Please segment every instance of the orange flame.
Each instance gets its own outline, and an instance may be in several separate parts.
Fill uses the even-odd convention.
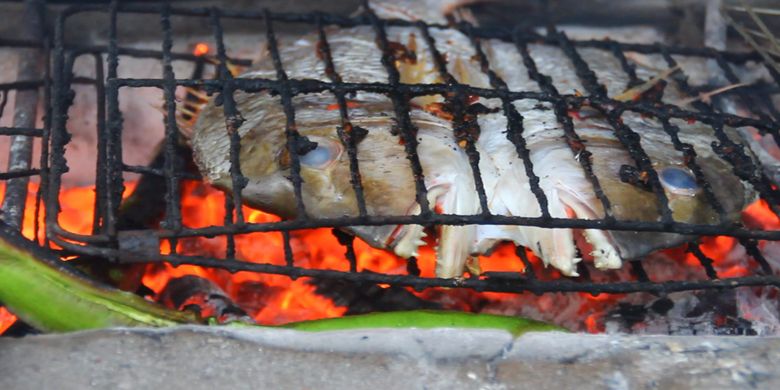
[[[0,307],[0,334],[2,334],[9,328],[14,324],[17,319],[15,315],[11,313],[4,307]]]
[[[192,52],[194,56],[203,56],[209,53],[210,49],[208,45],[208,44],[200,42],[195,45]]]
[[[77,187],[66,189],[60,192],[59,198],[61,206],[61,212],[58,218],[59,224],[66,230],[80,234],[90,234],[92,229],[92,219],[94,207],[95,192],[93,187]],[[28,239],[33,240],[36,236],[36,194],[39,188],[39,184],[31,181],[28,186],[28,191],[25,206],[25,213],[22,224],[22,235]],[[4,307],[0,307],[0,335],[16,321],[16,316],[7,311]],[[45,234],[45,211],[42,203],[38,213],[38,237],[41,241]],[[127,183],[122,197],[129,195],[135,187],[135,183]],[[5,182],[0,182],[0,204],[4,198],[5,194]],[[56,244],[52,243],[52,247],[59,248]]]
[[[149,263],[141,281],[156,294],[160,294],[172,278],[193,275],[209,279],[221,288],[260,323],[269,324],[342,316],[348,309],[336,305],[332,300],[315,292],[316,287],[306,278],[292,280],[286,276],[248,272],[231,273],[227,271],[190,265],[173,266],[166,263]],[[344,256],[345,250],[329,229],[312,229],[290,232],[295,267],[347,271],[350,267]],[[513,305],[531,305],[537,313],[555,313],[566,298],[556,293],[539,296],[453,290],[427,290],[423,292],[411,291],[425,299],[445,298],[448,308],[473,311],[483,310],[487,302],[506,302]],[[220,226],[225,222],[224,193],[202,183],[185,181],[182,191],[182,223],[188,227]],[[92,187],[66,188],[60,194],[62,212],[57,218],[63,228],[75,233],[90,234],[95,194]],[[280,232],[242,234],[235,236],[236,259],[285,266],[284,240]],[[621,295],[570,294],[581,302],[569,313],[579,316],[581,329],[591,332],[603,332],[603,313],[625,296]],[[721,277],[736,277],[749,274],[753,267],[748,262],[730,263],[723,261],[739,246],[735,239],[727,237],[702,238],[702,252],[715,260],[715,266]],[[407,262],[386,251],[373,248],[357,238],[354,242],[358,270],[392,274],[406,274]],[[195,255],[221,258],[226,255],[227,239],[222,236],[208,238],[204,237],[182,238],[177,241],[176,252],[183,255]],[[498,272],[523,273],[525,267],[510,243],[498,247],[491,256],[479,256],[482,272]],[[764,201],[758,201],[744,211],[746,222],[756,228],[780,229],[780,222]],[[35,195],[39,185],[30,183],[22,233],[28,238],[35,237]],[[420,249],[418,264],[421,276],[434,276],[435,253],[429,245]],[[248,223],[279,222],[279,217],[245,207],[243,212]],[[542,280],[561,278],[557,270],[541,268],[541,261],[530,252],[525,252]],[[698,261],[679,247],[665,251],[672,258],[681,260],[682,266],[690,263],[699,269]],[[0,333],[12,325],[16,317],[0,307]],[[164,239],[160,244],[161,254],[171,254],[171,243]],[[44,212],[40,210],[38,237],[43,237]],[[127,183],[125,196],[134,188],[134,183]],[[607,278],[616,278],[614,274],[605,273]]]
[[[599,315],[594,313],[587,316],[585,320],[586,330],[590,333],[602,333],[604,330],[603,326],[599,322]]]

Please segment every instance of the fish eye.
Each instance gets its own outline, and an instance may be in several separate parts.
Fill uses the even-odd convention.
[[[693,196],[698,192],[700,188],[693,174],[687,169],[679,167],[665,167],[659,173],[659,177],[662,185],[671,192],[677,194]]]
[[[329,164],[332,161],[338,158],[340,151],[339,147],[332,142],[317,140],[317,146],[306,154],[301,156],[299,160],[302,165],[314,168],[323,168]]]

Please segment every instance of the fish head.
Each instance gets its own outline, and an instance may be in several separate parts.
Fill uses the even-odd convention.
[[[355,183],[361,188],[367,214],[373,216],[400,216],[414,214],[420,210],[415,195],[415,181],[403,146],[394,130],[394,121],[387,111],[393,112],[389,102],[350,100],[350,120],[348,125],[342,121],[332,95],[315,94],[296,96],[293,100],[295,108],[295,127],[287,126],[287,119],[277,98],[269,95],[236,93],[236,103],[245,120],[238,130],[240,137],[239,163],[242,175],[248,180],[242,191],[242,198],[246,205],[287,218],[300,217],[295,191],[293,167],[296,159],[299,170],[301,197],[306,215],[311,218],[355,217],[360,215]],[[221,116],[211,104],[204,109],[195,128],[192,142],[195,159],[200,170],[212,185],[229,192],[233,191],[233,180],[230,174],[230,141]],[[381,248],[395,248],[404,237],[419,244],[423,227],[382,225],[378,226],[353,226],[347,228],[373,246]],[[409,250],[401,250],[399,255],[413,255],[418,245],[407,246]],[[352,154],[348,151],[350,142],[357,145]],[[352,166],[359,169],[359,175],[353,175]]]
[[[715,225],[737,221],[741,212],[755,197],[754,192],[750,186],[734,174],[734,168],[728,163],[713,155],[704,154],[696,157],[696,165],[700,171],[700,178],[686,165],[682,161],[674,159],[658,159],[652,164],[667,201],[667,205],[674,222],[698,225]],[[620,220],[626,220],[658,222],[662,221],[658,198],[655,193],[647,188],[623,182],[613,176],[612,179],[604,180],[604,191],[610,200],[614,216]],[[693,236],[661,232],[611,231],[610,235],[621,256],[628,259],[640,257],[659,249],[671,247],[693,239]]]
[[[698,165],[704,180],[709,187],[710,194],[704,189],[704,183],[696,179],[696,175],[687,167],[680,165],[668,165],[657,168],[658,177],[667,198],[672,217],[676,221],[685,223],[714,225],[720,223],[721,216],[714,204],[717,203],[723,212],[723,218],[730,220],[738,218],[739,214],[749,201],[750,196],[745,184],[733,173],[733,169],[729,164],[718,158],[710,157],[698,159]]]

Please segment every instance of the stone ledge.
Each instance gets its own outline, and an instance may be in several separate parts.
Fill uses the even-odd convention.
[[[540,388],[556,387],[586,389],[672,388],[780,388],[780,338],[730,337],[617,336],[555,333],[530,333],[516,339],[504,331],[446,329],[424,330],[405,329],[310,333],[279,329],[235,329],[195,327],[165,329],[114,329],[0,340],[0,389],[162,388],[173,389],[212,388],[343,389],[361,388],[408,389],[480,388],[487,389]]]

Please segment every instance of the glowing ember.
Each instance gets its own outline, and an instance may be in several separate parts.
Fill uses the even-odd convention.
[[[341,316],[348,308],[336,306],[332,300],[315,292],[315,288],[306,277],[293,280],[285,276],[243,272],[232,274],[225,270],[209,269],[191,265],[173,266],[163,263],[150,263],[140,281],[158,296],[172,278],[193,275],[209,279],[220,287],[241,307],[260,323],[269,324]],[[436,302],[449,309],[529,316],[549,321],[575,329],[596,332],[604,332],[603,314],[627,296],[602,294],[546,294],[539,296],[527,294],[480,293],[468,290],[429,289],[423,292],[412,292],[424,299]],[[291,232],[291,244],[295,265],[299,267],[347,271],[350,267],[344,255],[345,249],[329,229],[312,229]],[[188,227],[220,226],[225,222],[224,193],[201,183],[188,181],[183,184],[182,210],[183,224]],[[751,273],[756,265],[746,261],[747,255],[735,239],[728,237],[702,238],[701,251],[715,261],[714,266],[721,278],[745,276]],[[278,265],[285,265],[283,236],[280,232],[242,234],[235,237],[236,257],[241,260]],[[91,233],[94,202],[94,188],[70,188],[60,192],[62,209],[59,220],[62,227],[75,233],[87,234]],[[662,264],[655,258],[645,263],[659,280],[665,280],[663,272],[671,272],[666,279],[681,279],[697,277],[701,271],[698,259],[681,248],[672,248],[659,253],[666,263]],[[358,270],[392,274],[406,274],[408,262],[388,252],[372,248],[357,238],[354,243]],[[178,254],[225,257],[227,244],[226,237],[178,239],[176,250]],[[522,272],[524,265],[515,253],[515,248],[509,244],[500,246],[490,257],[481,256],[482,272]],[[753,228],[780,229],[780,221],[762,200],[752,205],[744,212],[746,225]],[[32,239],[35,235],[35,196],[38,184],[30,183],[23,234]],[[421,248],[417,263],[422,276],[434,276],[434,252],[429,246]],[[600,272],[592,275],[595,283],[632,279],[628,266],[616,272]],[[245,207],[243,211],[248,223],[277,222],[278,217]],[[527,255],[544,281],[561,277],[555,270],[542,268],[537,258],[528,250]],[[0,307],[0,333],[12,325],[16,317]],[[40,209],[38,238],[44,235],[43,224],[44,212]],[[161,253],[171,253],[170,242],[162,241],[160,245]],[[134,188],[134,183],[128,183],[125,196]]]
[[[0,307],[0,334],[2,334],[15,323],[17,317],[11,313],[4,307]]]
[[[210,49],[208,45],[205,43],[197,43],[193,49],[192,53],[196,56],[202,56],[208,54]]]

